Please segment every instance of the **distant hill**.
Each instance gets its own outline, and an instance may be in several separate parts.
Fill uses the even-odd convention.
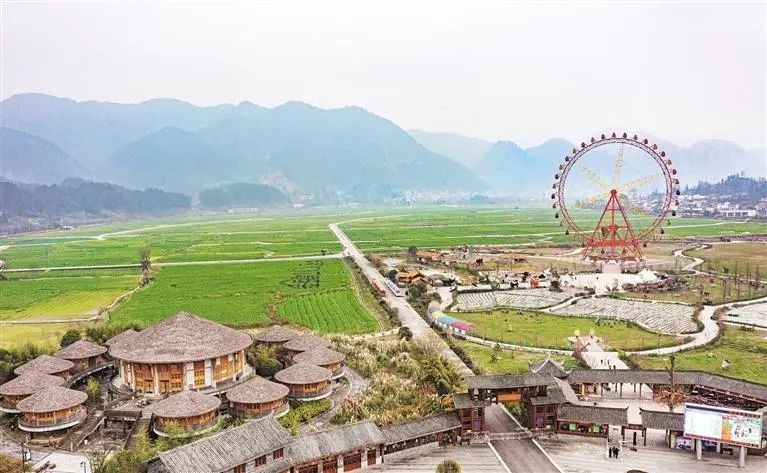
[[[464,166],[427,149],[393,123],[357,107],[327,110],[294,101],[275,108],[263,108],[248,104],[199,107],[180,101],[164,99],[129,105],[99,102],[80,102],[36,94],[13,96],[2,103],[5,123],[53,141],[71,155],[81,160],[93,177],[130,186],[152,186],[193,194],[203,189],[233,182],[253,182],[276,185],[285,190],[312,193],[316,191],[366,194],[396,190],[446,190],[474,192],[488,187]]]
[[[34,134],[57,144],[60,148],[97,174],[102,171],[107,161],[115,151],[149,133],[167,127],[176,127],[189,130],[195,130],[224,119],[256,113],[259,108],[245,101],[238,106],[229,104],[212,107],[200,107],[174,99],[155,99],[136,104],[123,104],[93,101],[78,102],[70,99],[41,94],[30,93],[12,96],[2,102],[3,126]]]
[[[694,186],[687,187],[684,192],[685,195],[705,195],[730,196],[742,198],[755,202],[763,198],[767,198],[767,179],[763,178],[753,178],[736,175],[731,175],[726,178],[714,183],[701,182]]]
[[[483,156],[490,151],[494,143],[489,141],[483,140],[454,133],[435,133],[412,129],[407,132],[429,150],[450,158],[470,168]]]
[[[183,194],[169,193],[156,189],[134,190],[111,184],[87,181],[80,179],[68,179],[59,184],[47,185],[26,184],[4,180],[0,181],[0,199],[3,203],[2,214],[4,221],[16,217],[44,216],[49,219],[65,215],[82,214],[97,215],[113,213],[138,214],[147,215],[181,210],[189,208],[191,199]]]
[[[216,209],[221,208],[245,207],[250,208],[254,207],[280,205],[287,202],[286,196],[276,188],[267,185],[251,183],[235,183],[224,186],[201,191],[199,197],[201,207]]]
[[[46,184],[58,182],[68,177],[82,176],[87,175],[87,171],[74,159],[59,148],[56,144],[34,135],[8,128],[0,128],[0,178],[19,181]]]

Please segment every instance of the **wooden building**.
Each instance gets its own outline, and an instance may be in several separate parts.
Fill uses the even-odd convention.
[[[14,370],[14,374],[21,375],[28,373],[38,373],[57,376],[66,379],[70,377],[70,372],[74,367],[74,363],[68,360],[63,359],[44,354],[39,356],[28,362],[18,367]]]
[[[435,263],[442,262],[444,256],[440,252],[432,251],[427,251],[419,250],[416,254],[417,259],[421,263]]]
[[[365,421],[297,437],[290,445],[289,453],[292,460],[294,473],[325,473],[348,472],[373,466],[382,462],[384,440],[381,432],[373,422]]]
[[[624,408],[614,408],[599,406],[583,405],[561,404],[558,408],[556,417],[557,427],[556,431],[559,433],[565,433],[597,437],[607,437],[609,432],[609,426],[619,426],[623,427],[628,425],[628,407]]]
[[[61,386],[66,382],[62,377],[45,374],[30,372],[26,373],[0,386],[0,411],[10,413],[17,414],[21,412],[17,407],[18,402],[50,386]]]
[[[106,353],[108,349],[107,348],[86,340],[79,340],[56,352],[53,356],[72,362],[74,366],[71,370],[73,374],[104,363],[107,361]]]
[[[50,436],[79,424],[85,419],[87,414],[84,404],[88,398],[86,393],[59,386],[50,386],[33,394],[18,402],[16,406],[21,413],[18,423],[19,429],[30,433],[33,438],[37,436]]]
[[[332,372],[332,379],[337,379],[345,376],[344,365],[345,355],[327,348],[321,347],[317,347],[293,356],[293,361],[300,363],[311,363],[329,370]]]
[[[418,270],[407,270],[405,271],[401,271],[396,274],[396,282],[399,284],[410,285],[423,278]]]
[[[260,377],[257,377],[238,385],[227,391],[226,396],[229,403],[229,413],[235,417],[256,418],[270,415],[275,417],[279,417],[287,413],[289,409],[287,398],[290,391],[288,387]]]
[[[461,439],[462,427],[462,422],[457,412],[448,412],[422,418],[414,421],[399,423],[381,427],[385,445],[384,454],[386,459],[396,459],[402,451],[409,455],[420,455],[441,447],[457,443]]]
[[[150,406],[153,417],[153,431],[159,436],[169,436],[168,430],[170,426],[180,427],[186,432],[182,435],[186,437],[200,435],[215,427],[218,419],[217,410],[221,404],[221,400],[217,397],[193,391],[184,391],[172,395]]]
[[[476,433],[485,432],[487,429],[484,410],[491,405],[491,400],[486,400],[474,399],[467,393],[458,393],[453,395],[454,406],[456,409],[460,419],[463,433]]]
[[[148,461],[148,473],[252,473],[256,472],[287,473],[291,469],[292,461],[285,451],[294,439],[273,417],[269,416],[246,423],[241,426],[227,429],[215,435],[160,453],[158,457]]]
[[[291,340],[283,344],[283,348],[287,351],[289,357],[291,358],[295,355],[316,348],[330,348],[331,342],[324,338],[316,336],[310,333],[304,333],[299,335],[298,335]]]
[[[135,391],[159,395],[189,390],[220,390],[228,388],[242,379],[246,373],[246,351],[253,341],[248,334],[184,312],[181,312],[113,345],[109,350],[110,356],[115,359],[121,385]]]
[[[304,401],[322,399],[327,397],[332,393],[331,378],[333,374],[330,370],[309,363],[297,363],[276,373],[274,379],[278,382],[285,385],[289,388],[289,392],[288,397],[295,400]]]
[[[296,338],[299,334],[279,325],[275,325],[270,327],[266,330],[258,333],[253,336],[255,343],[262,345],[278,348],[282,347],[287,342]]]

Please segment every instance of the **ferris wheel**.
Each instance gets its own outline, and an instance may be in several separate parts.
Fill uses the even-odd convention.
[[[553,201],[552,208],[556,209],[555,218],[561,218],[561,226],[567,226],[565,233],[583,241],[583,258],[595,260],[634,261],[644,259],[642,249],[649,240],[665,233],[664,226],[672,225],[669,216],[675,216],[680,190],[676,169],[672,167],[672,162],[658,146],[646,139],[613,133],[609,136],[602,135],[598,138],[591,138],[589,143],[584,142],[565,157],[556,174],[551,197]],[[627,163],[639,175],[627,181],[623,177],[624,167]],[[598,170],[608,166],[610,162],[614,165],[609,180],[604,178]],[[628,148],[631,152],[630,163],[626,161],[625,152]],[[600,159],[589,160],[598,155]],[[608,151],[616,151],[615,156]]]

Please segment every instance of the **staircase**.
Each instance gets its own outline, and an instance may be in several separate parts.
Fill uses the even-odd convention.
[[[125,446],[125,450],[135,450],[138,445],[139,433],[142,432],[148,434],[152,419],[149,417],[143,417],[138,419],[131,430],[130,434]]]
[[[59,442],[57,447],[71,451],[73,451],[78,448],[81,443],[99,427],[104,417],[103,411],[91,411],[83,422],[72,428]]]

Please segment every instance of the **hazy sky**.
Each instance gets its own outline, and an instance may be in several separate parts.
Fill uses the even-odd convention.
[[[764,3],[738,4],[557,3],[435,2],[276,2],[215,4],[187,3],[16,3],[2,0],[1,97],[32,91],[85,100],[135,102],[157,97],[174,97],[202,105],[248,100],[266,107],[297,99],[326,108],[357,104],[406,128],[456,132],[488,139],[511,139],[523,145],[534,145],[554,135],[577,141],[612,128],[644,131],[685,145],[699,138],[728,138],[748,147],[765,146],[766,33],[767,11]]]

